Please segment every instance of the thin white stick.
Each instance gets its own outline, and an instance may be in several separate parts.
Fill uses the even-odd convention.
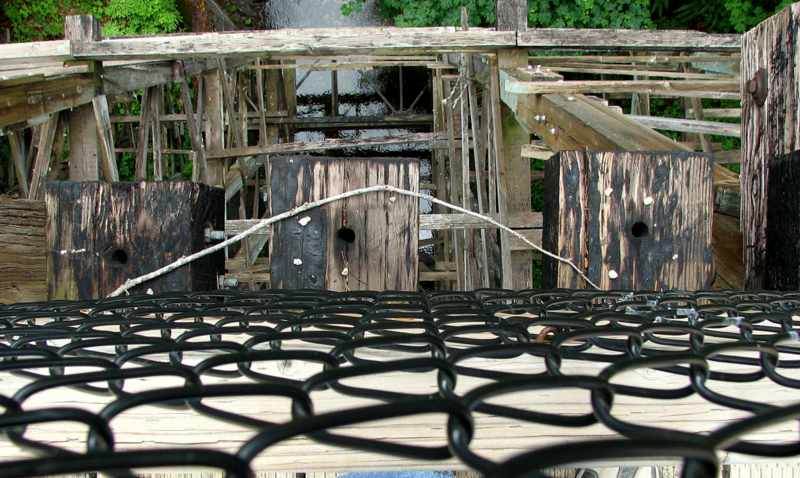
[[[246,230],[226,240],[188,256],[183,257],[168,265],[136,278],[128,280],[107,297],[114,297],[126,292],[131,288],[176,269],[195,260],[225,248],[255,233],[262,228],[312,209],[337,201],[360,195],[375,192],[391,192],[403,195],[427,200],[453,210],[475,217],[509,233],[541,253],[569,266],[588,284],[599,291],[601,288],[594,283],[574,264],[570,260],[556,255],[531,242],[521,234],[489,217],[474,212],[428,195],[387,185],[377,185],[369,187],[357,189],[305,204],[293,209],[260,221]]]

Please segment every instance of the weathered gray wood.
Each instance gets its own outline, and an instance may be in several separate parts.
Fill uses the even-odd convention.
[[[545,171],[544,244],[546,249],[570,260],[584,271],[590,279],[605,289],[657,290],[674,289],[699,290],[710,286],[713,279],[712,234],[713,192],[711,158],[699,153],[659,153],[563,151],[546,163]],[[549,287],[586,287],[581,278],[568,266],[545,257],[544,286]]]
[[[45,230],[46,215],[44,202],[20,199],[15,200],[0,198],[0,303],[11,303],[47,300],[47,280]]]
[[[452,27],[410,28],[380,27],[361,27],[357,28],[315,28],[216,33],[201,33],[167,36],[112,38],[96,42],[72,44],[72,53],[75,58],[101,60],[124,59],[175,59],[217,55],[236,56],[263,56],[269,54],[324,55],[420,53],[427,52],[468,50],[473,51],[489,51],[501,47],[516,47],[516,35],[512,32],[499,32],[489,29],[477,28],[464,32]]]
[[[29,193],[29,183],[27,175],[28,168],[24,148],[24,137],[21,137],[23,131],[19,130],[11,130],[7,136],[9,141],[11,158],[13,162],[16,178],[23,196],[27,197]]]
[[[111,182],[119,181],[119,177],[114,148],[114,144],[113,127],[110,121],[109,108],[107,97],[104,95],[98,95],[92,100],[96,127],[99,140],[99,149],[105,180]]]
[[[765,267],[765,255],[769,246],[766,235],[770,214],[767,208],[767,199],[769,192],[771,162],[785,159],[800,148],[800,134],[798,130],[800,123],[800,70],[796,67],[800,62],[800,48],[798,37],[800,30],[800,4],[795,3],[748,32],[743,36],[741,72],[743,97],[742,102],[742,167],[741,171],[742,199],[742,227],[745,247],[746,285],[752,288],[764,287]]]
[[[739,81],[729,80],[678,80],[674,81],[662,80],[597,80],[575,81],[520,81],[512,77],[505,84],[506,91],[510,93],[523,94],[575,94],[624,93],[637,93],[658,94],[662,96],[707,98],[716,99],[737,99],[741,97],[739,92],[740,86]]]
[[[68,113],[69,123],[69,178],[73,181],[88,181],[99,180],[100,172],[97,130],[95,125],[94,112],[92,105],[83,105]]]
[[[609,51],[665,51],[697,51],[738,52],[742,44],[741,35],[735,34],[710,34],[696,31],[676,30],[644,30],[543,28],[519,32],[517,40],[518,46],[533,49],[594,50]]]
[[[274,226],[271,262],[272,286],[280,288],[310,287],[337,290],[416,290],[418,261],[417,252],[418,229],[417,222],[418,199],[387,193],[374,193],[332,203],[279,223]],[[363,159],[309,158],[296,159],[284,157],[271,160],[271,216],[308,202],[332,196],[355,188],[387,183],[404,189],[417,190],[419,166],[417,160],[376,158]]]
[[[528,4],[528,0],[497,0],[496,5],[496,19],[499,30],[515,30],[518,32],[524,32],[527,30]]]
[[[208,151],[207,158],[211,160],[273,154],[285,154],[336,149],[355,148],[397,144],[409,144],[431,142],[436,138],[432,133],[411,133],[392,136],[351,139],[327,139],[315,142],[297,142],[263,145],[238,148],[231,148],[219,151]]]
[[[143,94],[140,104],[140,109],[138,139],[135,161],[135,177],[140,180],[145,180],[147,177],[147,167],[148,152],[150,140],[150,133],[152,125],[151,119],[151,95],[155,94],[155,87],[151,87],[143,90]]]
[[[218,229],[224,228],[224,202],[221,190],[189,182],[147,182],[127,183],[79,182],[51,182],[46,185],[47,222],[48,287],[50,299],[83,299],[104,297],[126,280],[147,273],[206,247],[205,230],[208,226]],[[224,271],[224,258],[221,252],[210,255],[140,286],[141,291],[152,289],[157,292],[180,290],[207,290],[216,288],[216,275]]]
[[[628,118],[635,120],[639,123],[654,129],[658,129],[681,132],[707,134],[731,137],[741,137],[741,128],[740,124],[719,122],[706,121],[698,119],[693,120],[680,118],[673,118],[650,116],[628,115]]]
[[[29,199],[36,200],[43,200],[43,188],[50,165],[54,140],[60,119],[60,114],[54,114],[50,119],[41,126],[37,151],[30,184]]]
[[[193,180],[208,184],[208,165],[206,157],[206,152],[202,136],[200,127],[195,119],[194,106],[191,98],[190,87],[185,78],[180,82],[181,92],[181,96],[187,120],[187,124],[193,153]]]
[[[205,117],[204,129],[207,150],[223,150],[225,146],[224,135],[224,117],[221,80],[218,70],[212,70],[203,74],[202,78],[202,94]],[[225,176],[224,164],[220,162],[215,163],[211,162],[208,169],[208,179],[209,185],[220,187],[224,186]]]

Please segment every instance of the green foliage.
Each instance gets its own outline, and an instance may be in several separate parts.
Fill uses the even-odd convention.
[[[652,0],[652,17],[657,25],[661,28],[674,28],[693,29],[712,32],[744,32],[752,28],[769,16],[790,4],[793,0]]]
[[[181,17],[174,0],[6,0],[3,6],[5,14],[10,21],[14,40],[20,42],[55,39],[63,37],[64,16],[74,14],[90,14],[102,20],[104,34],[110,36],[140,34],[152,34],[177,31],[181,23]]]
[[[644,28],[650,26],[650,0],[572,0],[568,1],[554,0],[529,0],[529,25],[534,26],[563,27],[630,28]],[[379,0],[378,5],[381,15],[388,19],[392,19],[397,26],[460,25],[460,7],[467,7],[470,26],[491,26],[495,24],[495,0]],[[364,0],[349,0],[342,6],[342,13],[347,15],[363,10]]]
[[[5,14],[10,21],[13,35],[16,42],[43,40],[63,37],[63,16],[73,14],[90,14],[101,17],[104,7],[104,0],[6,0],[3,7]]]
[[[104,33],[110,36],[128,35],[151,34],[176,31],[181,24],[181,17],[174,0],[110,0],[105,10]]]
[[[529,0],[528,22],[530,26],[539,27],[572,28],[624,28],[641,29],[651,26],[650,13],[650,0],[574,0],[570,1],[552,0]]]

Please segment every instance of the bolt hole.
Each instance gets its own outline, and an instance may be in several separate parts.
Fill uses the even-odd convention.
[[[647,236],[649,233],[649,229],[647,225],[642,222],[637,222],[632,225],[631,232],[634,237],[639,238]]]
[[[337,238],[349,244],[355,242],[356,236],[355,232],[351,229],[347,227],[341,227],[337,232]]]
[[[121,249],[117,249],[112,253],[111,258],[114,263],[122,265],[126,264],[128,261],[128,256],[125,251]]]

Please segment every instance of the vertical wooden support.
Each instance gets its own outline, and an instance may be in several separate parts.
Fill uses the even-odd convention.
[[[186,78],[182,78],[180,83],[181,89],[181,95],[185,113],[187,117],[187,126],[194,155],[193,162],[193,181],[198,181],[204,183],[208,183],[208,167],[202,135],[198,122],[203,118],[196,118],[194,108],[191,97],[191,91]]]
[[[70,111],[69,116],[69,179],[75,181],[94,181],[100,179],[98,140],[97,130],[95,126],[94,111],[92,105],[83,105]],[[65,17],[65,38],[74,42],[101,40],[100,26],[93,17],[84,15]]]
[[[159,181],[163,180],[163,165],[162,142],[162,130],[160,121],[163,104],[163,86],[156,86],[149,96],[151,113],[150,116],[151,125],[150,130],[152,136],[153,146],[153,174],[154,180]]]
[[[46,215],[45,202],[21,199],[14,200],[0,198],[0,303],[11,303],[47,300],[47,275],[45,229]]]
[[[769,289],[786,290],[800,290],[800,187],[800,151],[796,151],[781,158],[770,159],[768,167],[769,183],[767,200],[766,237],[767,247],[765,257],[765,287]]]
[[[766,233],[770,214],[767,200],[770,195],[772,162],[791,159],[794,152],[800,149],[800,68],[800,3],[795,3],[743,35],[741,68],[742,88],[742,133],[741,204],[746,276],[745,285],[750,288],[761,288],[765,287],[765,260],[767,251],[771,246]],[[794,240],[787,231],[783,237],[787,240]]]
[[[605,289],[654,290],[682,289],[697,290],[709,287],[714,277],[711,245],[713,204],[712,161],[709,156],[698,153],[601,152],[563,151],[546,162],[545,170],[545,194],[543,244],[546,249],[572,261],[594,282]],[[544,287],[583,288],[587,286],[569,265],[545,257]]]
[[[206,144],[207,148],[212,151],[221,151],[224,147],[224,128],[222,90],[222,86],[219,73],[216,69],[203,74],[203,91],[202,91],[205,116],[205,121],[204,125]],[[224,165],[224,161],[210,161],[208,171],[208,184],[215,186],[223,186],[225,176]]]
[[[27,175],[28,170],[24,144],[25,142],[20,130],[11,130],[8,135],[10,147],[10,152],[14,167],[18,184],[22,193],[26,198],[29,194],[29,183]]]
[[[119,175],[116,160],[114,146],[113,126],[111,122],[107,98],[106,95],[97,95],[92,101],[97,132],[99,139],[103,170],[106,181],[113,182],[119,181]]]
[[[500,118],[496,117],[495,129],[499,132],[502,127],[502,134],[495,137],[496,142],[502,139],[502,154],[497,154],[498,168],[498,190],[503,192],[499,196],[505,200],[499,205],[501,218],[506,221],[509,213],[531,211],[531,175],[529,162],[521,157],[521,147],[530,142],[530,136],[526,129],[518,122],[513,112],[504,103],[495,114],[500,113]],[[513,251],[510,258],[511,270],[507,269],[509,259],[503,258],[503,287],[518,289],[529,288],[533,285],[532,269],[533,253],[529,251]],[[515,30],[522,31],[527,30],[527,0],[497,0],[497,29],[503,31]],[[526,49],[498,50],[497,65],[493,68],[491,81],[498,83],[494,87],[499,98],[499,72],[496,68],[518,68],[527,66],[528,54]],[[511,246],[506,236],[501,242],[504,255]],[[501,234],[502,238],[508,234]]]
[[[43,199],[43,188],[50,165],[55,134],[58,129],[59,118],[59,114],[57,113],[52,115],[41,127],[39,138],[39,142],[30,184],[29,199],[39,200]]]
[[[272,286],[279,288],[324,288],[338,291],[357,290],[396,290],[413,291],[417,289],[418,263],[418,200],[411,197],[382,192],[359,196],[331,203],[274,225],[271,267]],[[417,191],[419,178],[419,163],[416,159],[396,158],[325,158],[300,156],[272,158],[272,195],[271,216],[304,204],[358,188],[380,184],[389,184],[400,188]]]

